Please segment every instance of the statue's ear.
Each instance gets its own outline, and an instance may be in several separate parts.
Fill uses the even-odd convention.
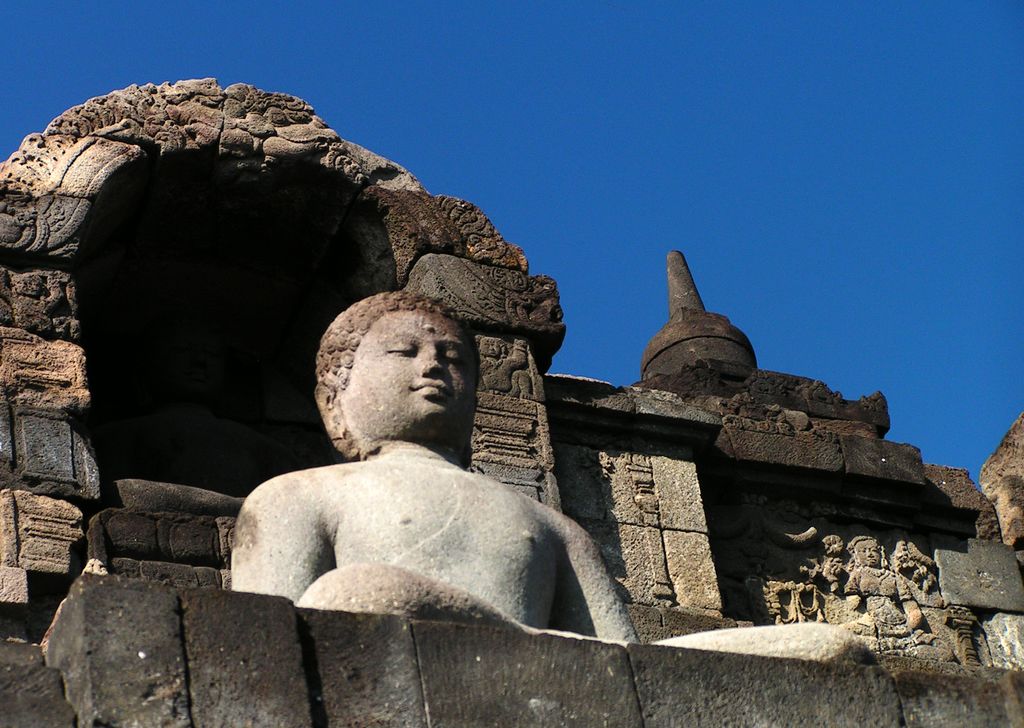
[[[336,396],[338,390],[321,382],[316,385],[314,397],[326,430],[332,441],[339,439],[347,429],[341,405]]]

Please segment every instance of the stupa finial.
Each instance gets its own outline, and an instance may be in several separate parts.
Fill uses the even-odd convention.
[[[668,299],[670,320],[676,318],[682,310],[692,310],[704,312],[706,309],[694,281],[683,253],[677,250],[668,252],[667,259]]]

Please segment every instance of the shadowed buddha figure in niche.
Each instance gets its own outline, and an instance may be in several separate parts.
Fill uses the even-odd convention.
[[[218,416],[215,410],[222,396],[227,372],[227,348],[221,335],[209,326],[195,321],[180,321],[153,327],[154,335],[146,347],[144,386],[154,405],[150,413],[125,420],[116,421],[97,428],[94,439],[102,475],[107,480],[138,479],[192,486],[232,496],[245,496],[261,481],[299,467],[289,450],[269,437],[241,423]]]
[[[490,478],[467,470],[479,368],[472,338],[435,302],[407,292],[380,294],[354,304],[334,321],[323,337],[318,355],[316,399],[333,444],[350,462],[286,474],[261,485],[245,501],[237,522],[232,564],[234,589],[289,597],[300,606],[360,612],[393,613],[416,618],[488,621],[562,630],[614,639],[636,640],[633,629],[593,541],[574,521]]]

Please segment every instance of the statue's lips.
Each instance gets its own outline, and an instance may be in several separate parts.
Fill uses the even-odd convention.
[[[452,390],[450,386],[444,382],[435,380],[423,380],[413,384],[411,388],[413,391],[421,393],[428,401],[442,402],[446,400],[452,396]]]

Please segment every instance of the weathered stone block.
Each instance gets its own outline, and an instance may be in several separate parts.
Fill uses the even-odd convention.
[[[716,612],[685,607],[654,607],[630,603],[627,608],[641,643],[647,644],[674,637],[707,631],[733,628],[737,626],[734,620],[717,616]]]
[[[661,522],[663,528],[707,533],[707,525],[696,468],[693,462],[652,455],[650,459],[657,491]]]
[[[0,642],[0,725],[4,728],[59,728],[63,726],[71,728],[75,725],[74,711],[64,698],[64,688],[59,671],[45,667],[39,647],[34,645]]]
[[[311,711],[295,612],[290,602],[284,598],[209,590],[182,591],[181,597],[186,650],[188,658],[193,721],[196,728],[242,725],[271,728],[310,727]]]
[[[80,726],[171,726],[190,727],[189,701],[177,597],[171,589],[154,584],[108,576],[104,577],[84,576],[74,584],[58,616],[48,643],[46,662],[64,673],[69,702],[76,708]]]
[[[105,509],[90,520],[89,539],[90,556],[106,563],[118,557],[222,568],[230,563],[229,544],[225,544],[223,529],[227,522],[233,523],[235,519],[179,513],[149,513],[123,509]]]
[[[639,526],[660,526],[660,513],[658,497],[651,460],[648,456],[637,453],[602,452],[598,454],[603,479],[611,487],[602,487],[605,497],[610,519],[621,524],[629,524]]]
[[[90,523],[90,540],[97,529],[97,525],[103,529],[106,541],[103,561],[107,561],[108,554],[112,557],[120,556],[132,558],[158,558],[162,555],[157,534],[156,520],[151,515],[116,509],[110,509],[97,514]],[[98,555],[93,551],[92,556]]]
[[[0,490],[0,564],[35,572],[54,574],[70,574],[75,572],[79,559],[74,548],[82,538],[82,513],[78,508],[64,501],[19,490]]]
[[[894,480],[912,483],[924,483],[925,479],[920,450],[910,445],[878,439],[843,435],[840,439],[847,474],[887,480]]]
[[[906,728],[985,728],[991,726],[1012,725],[1007,710],[1005,693],[998,682],[963,675],[954,676],[933,672],[895,671],[894,678],[902,706]]]
[[[559,444],[555,452],[556,472],[566,511],[575,518],[605,519],[624,524],[706,532],[707,528],[695,465],[689,461],[634,452],[600,451],[579,445]]]
[[[1024,643],[1024,615],[1016,614],[996,613],[982,620],[982,625],[994,667],[1017,670],[1024,670],[1024,651],[1022,647]]]
[[[713,562],[708,538],[706,534],[665,530],[663,534],[669,574],[673,584],[678,605],[720,611],[722,606],[716,571]]]
[[[670,604],[673,600],[673,587],[669,575],[660,529],[652,526],[640,526],[604,521],[579,521],[599,546],[608,571],[621,587],[620,595],[626,602],[656,606],[660,604]]]
[[[963,469],[925,463],[924,470],[927,481],[931,487],[922,493],[922,500],[954,508],[976,512],[975,521],[975,537],[987,540],[1001,540],[1000,531],[996,513],[992,503],[976,488],[967,470]]]
[[[1024,725],[1024,674],[1016,671],[1011,671],[1004,674],[1000,682],[1006,696],[1006,706],[1010,724],[1015,726]]]
[[[822,725],[857,728],[865,726],[900,726],[900,705],[892,680],[882,668],[844,665],[825,665],[809,661],[773,658],[644,645],[629,645],[627,649],[633,669],[645,728],[659,728],[663,726],[773,726]]]
[[[472,438],[473,456],[473,469],[509,485],[536,488],[540,491],[540,501],[560,511],[560,498],[553,474],[553,460],[547,416],[542,404],[531,400],[479,391]]]
[[[77,341],[80,335],[75,289],[71,274],[65,271],[46,269],[33,269],[20,271],[0,266],[0,326],[11,327],[44,337],[54,337],[69,341]]]
[[[674,608],[659,608],[664,622],[665,638],[715,630],[736,628],[737,624],[735,620],[719,616],[713,612],[685,607],[676,607]]]
[[[29,598],[27,573],[24,569],[12,566],[0,566],[0,607],[8,608],[14,606],[23,606],[28,604]]]
[[[84,350],[76,344],[62,340],[49,341],[19,328],[0,327],[0,382],[3,386],[6,400],[14,405],[57,410],[81,415],[88,407],[90,398],[86,375]]]
[[[6,406],[0,405],[0,463],[8,466],[0,471],[2,479],[18,488],[45,495],[91,500],[99,497],[99,475],[94,456],[78,424],[61,411],[17,408],[12,415]]]
[[[638,638],[641,643],[648,644],[668,637],[664,625],[660,610],[656,607],[637,604],[628,604],[627,609]]]
[[[208,567],[195,567],[184,564],[160,561],[143,560],[141,561],[129,558],[115,557],[106,565],[110,573],[133,578],[149,580],[180,589],[203,588],[221,588],[222,581],[219,570]]]
[[[602,470],[597,450],[585,446],[554,442],[555,475],[557,479],[562,502],[563,513],[575,519],[605,520],[609,518],[607,502],[610,498],[610,483]]]
[[[1011,548],[1001,543],[976,539],[968,539],[966,552],[948,549],[935,549],[935,560],[939,570],[939,583],[942,594],[951,604],[1024,613],[1024,586],[1016,556]]]
[[[821,431],[799,432],[790,434],[733,427],[726,420],[724,430],[728,435],[734,457],[739,460],[835,472],[841,471],[843,467],[843,457],[837,436],[832,433]]]
[[[979,477],[979,481],[982,491],[993,504],[998,517],[1004,542],[1018,549],[1024,546],[1024,413],[1022,413],[1010,428],[996,449],[983,465]]]
[[[318,686],[314,686],[314,704],[322,705],[327,725],[355,728],[377,725],[411,728],[428,726],[424,710],[420,676],[411,630],[407,622],[392,616],[311,610],[299,610],[299,616],[314,655],[318,676]]]
[[[544,635],[532,636],[518,630],[449,623],[414,622],[413,633],[419,657],[426,706],[432,728],[475,725],[531,727],[572,726],[629,728],[642,726],[624,647],[612,644]]]

